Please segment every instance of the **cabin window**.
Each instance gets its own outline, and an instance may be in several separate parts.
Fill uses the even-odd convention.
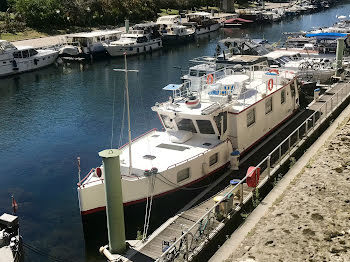
[[[158,46],[160,46],[160,42],[158,42]]]
[[[33,49],[30,49],[29,52],[30,52],[30,56],[34,56],[35,55],[39,53],[35,50]]]
[[[197,132],[192,120],[190,119],[179,119],[181,120],[176,120],[176,124],[177,124],[179,130],[190,131],[190,132],[197,133]]]
[[[174,123],[173,118],[172,120],[169,116],[165,115],[162,115],[162,114],[160,115],[165,128],[173,129],[174,127]]]
[[[130,46],[129,51],[133,51],[133,48],[131,47]]]
[[[251,109],[251,110],[247,112],[247,127],[248,127],[254,124],[255,122],[255,108]]]
[[[197,71],[195,70],[190,70],[190,76],[197,76]]]
[[[285,103],[286,97],[284,88],[281,92],[281,104]]]
[[[221,112],[219,115],[214,117],[214,120],[217,126],[219,133],[221,133],[221,119],[223,116],[223,133],[225,133],[227,129],[227,112],[225,111],[226,112]]]
[[[212,166],[218,162],[218,153],[213,154],[215,155],[210,156],[209,161],[209,166]]]
[[[23,51],[22,52],[22,57],[25,58],[29,57],[29,51],[27,50]]]
[[[22,56],[20,51],[16,51],[18,52],[14,52],[13,55],[14,58],[22,58]]]
[[[265,114],[267,114],[271,112],[272,110],[272,97],[270,97],[266,99],[265,106]]]
[[[6,61],[4,61],[3,64],[6,64]]]
[[[200,133],[205,134],[215,134],[214,130],[212,126],[211,121],[207,120],[198,120],[196,121],[199,129]]]
[[[190,168],[185,168],[187,169],[184,169],[178,172],[177,175],[177,183],[181,182],[189,178],[190,176]]]
[[[199,71],[199,76],[202,76],[206,75],[206,71]]]

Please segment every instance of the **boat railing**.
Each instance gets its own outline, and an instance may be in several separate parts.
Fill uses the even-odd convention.
[[[157,128],[154,128],[150,130],[141,135],[137,136],[136,138],[132,139],[132,142],[134,142],[143,137],[153,132],[157,131]],[[121,150],[129,144],[128,142],[126,143],[117,149]]]
[[[191,261],[223,227],[226,223],[220,223],[220,221],[227,221],[233,214],[241,209],[243,204],[247,203],[252,197],[256,188],[259,188],[276,175],[283,163],[292,157],[292,155],[299,147],[301,141],[304,140],[332,114],[338,107],[342,103],[350,96],[350,85],[343,85],[340,89],[316,111],[312,114],[301,124],[285,139],[260,162],[257,166],[253,167],[241,180],[237,180],[237,184],[233,186],[228,185],[225,189],[220,192],[222,198],[218,201],[210,208],[179,237],[155,262],[166,262],[169,254],[174,250],[183,249],[179,251],[183,253],[189,262]],[[231,209],[233,210],[225,214],[221,214],[223,217],[219,222],[216,215],[216,208],[224,202],[229,200],[234,196],[239,196],[239,203]],[[261,179],[256,178],[257,183],[251,190],[243,191],[243,185],[246,181],[247,177],[257,176],[258,171],[261,175]],[[206,233],[199,232],[201,229],[203,232],[203,225],[205,225]],[[192,241],[196,235],[199,235],[196,242]],[[192,243],[189,248],[187,244],[183,245],[180,243]]]
[[[217,147],[221,145],[221,144],[226,142],[226,143],[230,140],[223,140],[225,141],[220,141],[218,144],[213,147],[208,149],[203,152],[186,159],[177,163],[173,164],[167,167],[169,168],[165,169],[168,170],[175,167],[183,164],[188,162],[193,159],[197,158],[204,155],[205,154],[209,151],[212,150]]]

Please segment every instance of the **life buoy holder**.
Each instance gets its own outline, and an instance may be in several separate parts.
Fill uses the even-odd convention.
[[[208,74],[207,79],[207,84],[212,84],[214,82],[214,78],[212,74]]]
[[[273,79],[269,79],[268,84],[268,90],[271,91],[272,91],[273,87]]]
[[[102,171],[100,167],[97,167],[95,170],[96,175],[97,175],[100,179],[102,175]]]
[[[270,69],[269,72],[272,73],[277,73],[275,74],[279,75],[279,73],[278,69]]]

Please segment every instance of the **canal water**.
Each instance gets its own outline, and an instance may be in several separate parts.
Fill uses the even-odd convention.
[[[82,177],[91,168],[102,164],[97,152],[110,147],[111,139],[113,94],[115,93],[115,119],[113,148],[127,141],[127,133],[125,128],[122,137],[120,128],[122,120],[124,88],[124,77],[122,73],[113,72],[113,68],[124,68],[123,59],[118,58],[96,61],[92,64],[67,63],[59,66],[52,66],[38,71],[2,79],[0,81],[0,211],[11,212],[11,194],[15,196],[19,206],[18,210],[23,238],[25,242],[52,256],[68,258],[73,261],[105,261],[98,253],[98,246],[108,242],[104,239],[93,239],[98,244],[94,245],[85,242],[79,209],[76,187],[78,180],[77,156],[81,157]],[[248,29],[222,29],[209,35],[202,36],[193,43],[167,49],[141,56],[128,58],[129,69],[138,69],[140,73],[130,73],[130,97],[132,120],[132,136],[135,137],[155,127],[161,128],[157,115],[149,109],[157,102],[166,100],[170,94],[161,89],[169,83],[178,83],[181,72],[180,68],[185,69],[188,65],[188,60],[195,57],[214,54],[217,40],[227,37],[239,37],[248,33],[252,38],[264,38],[276,42],[283,38],[282,33],[309,30],[313,27],[329,26],[337,21],[336,15],[350,15],[350,3],[346,2],[330,9],[316,14],[300,16],[296,18],[269,25],[256,25]],[[49,259],[27,250],[26,261],[49,261]],[[142,228],[127,228],[129,238],[135,238],[137,230]]]

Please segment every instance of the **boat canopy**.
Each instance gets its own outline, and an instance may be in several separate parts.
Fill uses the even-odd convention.
[[[226,24],[227,22],[227,24],[236,23],[249,23],[253,22],[252,20],[248,20],[240,18],[233,18],[229,19],[223,22]]]
[[[162,89],[164,90],[171,91],[175,91],[181,88],[183,86],[180,84],[169,84]]]
[[[322,33],[316,33],[306,34],[306,37],[316,37],[318,39],[325,39],[323,40],[329,39],[331,40],[343,37],[347,37],[347,34],[343,33],[328,32],[324,32]]]

